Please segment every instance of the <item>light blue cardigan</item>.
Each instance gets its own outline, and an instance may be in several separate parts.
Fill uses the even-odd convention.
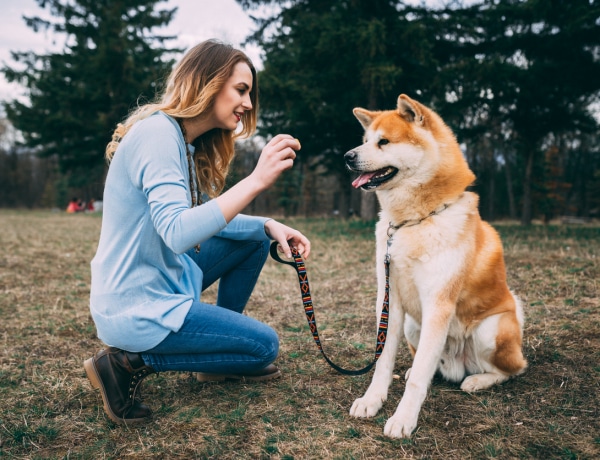
[[[256,240],[268,240],[264,227],[267,218],[239,215],[228,224],[215,200],[190,209],[189,171],[184,140],[176,120],[159,111],[146,119],[136,123],[122,140],[113,158],[107,175],[104,196],[102,228],[97,252],[91,263],[91,286],[90,307],[99,338],[108,345],[134,352],[146,351],[159,344],[170,332],[179,330],[193,301],[200,299],[203,273],[185,251],[217,234],[233,239]]]

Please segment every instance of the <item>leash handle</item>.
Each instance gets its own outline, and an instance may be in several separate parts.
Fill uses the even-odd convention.
[[[281,258],[277,250],[278,242],[273,242],[270,247],[270,254],[273,259],[280,263],[292,266],[297,272],[302,300],[308,324],[314,340],[324,359],[331,367],[340,373],[346,375],[362,375],[369,371],[376,363],[384,349],[387,336],[389,313],[389,260],[385,260],[385,292],[383,305],[377,335],[377,340],[374,360],[362,369],[354,370],[345,369],[332,362],[324,352],[320,339],[318,331],[306,268],[303,260],[300,254],[296,248],[291,247],[292,255],[294,261],[288,261]]]

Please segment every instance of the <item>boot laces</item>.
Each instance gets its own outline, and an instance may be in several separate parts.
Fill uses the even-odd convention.
[[[140,370],[132,375],[129,386],[129,391],[128,396],[131,401],[140,400],[140,402],[142,397],[141,395],[141,391],[139,388],[142,380],[150,374],[149,369],[146,367]]]

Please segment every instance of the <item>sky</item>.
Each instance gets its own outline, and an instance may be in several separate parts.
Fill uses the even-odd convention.
[[[159,4],[159,8],[179,8],[168,27],[155,30],[160,34],[173,35],[178,39],[169,42],[169,46],[186,49],[208,38],[216,38],[243,49],[257,66],[260,67],[260,53],[257,47],[244,48],[241,44],[254,28],[253,22],[234,0],[169,0]],[[51,32],[35,32],[26,26],[22,16],[32,16],[49,17],[47,10],[40,8],[35,0],[2,0],[2,12],[0,16],[0,66],[7,64],[14,67],[15,63],[11,58],[10,51],[33,51],[37,53],[61,51],[60,38]],[[0,100],[10,100],[23,95],[23,89],[16,85],[8,83],[0,72]]]

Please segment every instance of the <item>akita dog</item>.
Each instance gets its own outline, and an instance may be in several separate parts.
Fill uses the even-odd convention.
[[[412,368],[407,371],[404,394],[394,414],[385,425],[384,434],[393,438],[409,437],[416,427],[419,413],[430,383],[436,371],[449,381],[462,382],[461,389],[468,392],[486,389],[524,371],[527,363],[522,354],[523,311],[520,301],[507,286],[501,241],[496,231],[481,219],[478,210],[478,195],[465,190],[475,179],[451,130],[435,112],[403,94],[398,97],[396,110],[372,112],[358,107],[353,112],[365,130],[364,143],[344,155],[347,168],[360,174],[353,183],[354,187],[376,192],[381,208],[380,217],[376,227],[376,251],[378,288],[377,307],[380,316],[385,294],[385,258],[389,259],[389,319],[387,344],[376,366],[372,381],[364,396],[353,403],[349,413],[355,417],[374,417],[386,399],[393,376],[394,365],[402,330],[413,358]]]

